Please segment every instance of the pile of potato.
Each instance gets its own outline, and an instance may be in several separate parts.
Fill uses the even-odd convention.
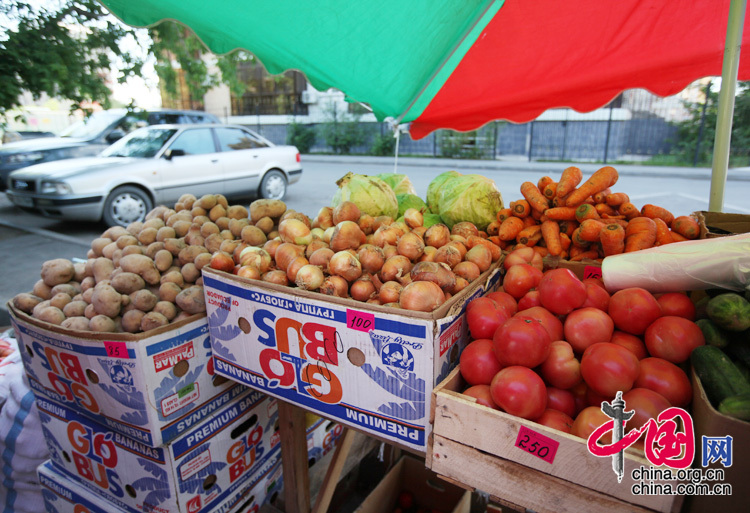
[[[44,262],[40,277],[30,293],[20,293],[12,299],[14,307],[38,319],[70,330],[139,333],[177,322],[194,314],[204,313],[206,309],[202,284],[201,269],[211,261],[212,254],[222,251],[232,256],[239,246],[264,244],[269,236],[275,237],[276,221],[263,213],[273,213],[277,219],[287,210],[284,202],[263,200],[252,203],[251,210],[256,216],[253,223],[245,206],[229,204],[223,195],[205,195],[199,199],[187,193],[181,197],[173,209],[161,205],[151,211],[144,222],[133,223],[126,228],[113,226],[93,240],[85,263],[75,263],[66,259],[56,259]]]

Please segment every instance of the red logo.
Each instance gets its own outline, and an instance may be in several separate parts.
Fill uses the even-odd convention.
[[[196,495],[194,498],[190,499],[187,503],[187,513],[197,513],[202,508],[201,497]]]
[[[174,367],[178,363],[183,360],[188,360],[194,357],[195,354],[192,341],[188,343],[176,348],[161,353],[154,356],[154,363],[155,371],[158,372]]]

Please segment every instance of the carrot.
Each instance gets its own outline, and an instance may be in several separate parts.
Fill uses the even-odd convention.
[[[615,223],[610,223],[601,228],[600,237],[599,237],[603,253],[605,257],[622,253],[625,247],[625,231],[622,226]]]
[[[572,166],[565,169],[562,173],[560,181],[558,183],[556,194],[557,197],[563,197],[569,195],[578,185],[582,179],[582,175],[581,171],[578,167]]]
[[[587,248],[585,248],[581,247],[574,244],[570,246],[569,255],[569,259],[572,260],[576,258],[579,255],[587,251]]]
[[[656,224],[652,219],[645,217],[637,217],[630,220],[625,231],[625,253],[646,249],[652,247],[656,241]]]
[[[498,231],[498,236],[500,240],[507,241],[514,240],[520,231],[524,228],[524,224],[523,220],[515,216],[511,216],[503,221]]]
[[[536,218],[535,220],[532,216],[528,216],[521,219],[524,223],[524,228],[538,224]]]
[[[580,222],[589,219],[601,219],[599,214],[594,206],[590,204],[585,203],[576,208],[576,219]]]
[[[602,191],[596,193],[592,195],[595,204],[596,203],[606,203],[606,197],[610,195],[612,193],[610,188],[607,188]]]
[[[581,203],[587,198],[614,185],[618,178],[618,173],[612,166],[605,166],[596,171],[589,179],[569,196],[566,203],[567,206],[576,206]]]
[[[654,219],[659,218],[663,220],[667,225],[671,225],[675,218],[675,216],[670,212],[662,207],[650,204],[647,204],[642,207],[641,211],[641,215],[647,217]]]
[[[505,208],[500,210],[499,210],[497,214],[497,221],[501,223],[507,218],[513,215],[512,210],[509,208]]]
[[[537,186],[531,182],[524,182],[520,188],[520,192],[529,204],[532,209],[543,213],[547,209],[549,208],[549,200],[542,194]]]
[[[494,235],[496,236],[492,236],[488,237],[488,240],[502,249],[506,249],[504,248],[507,247],[507,242],[505,241],[500,240],[498,236]]]
[[[625,193],[620,192],[616,193],[610,194],[606,197],[606,204],[610,206],[616,208],[625,203],[629,203],[631,198]]]
[[[655,245],[664,245],[669,244],[674,242],[671,236],[669,227],[664,221],[663,219],[657,217],[653,219],[655,223],[656,227],[656,241]]]
[[[617,215],[617,211],[612,207],[604,203],[600,203],[595,205],[595,207],[598,213],[602,216],[606,214],[609,215]]]
[[[544,211],[544,215],[550,220],[565,221],[576,221],[576,208],[570,207],[553,207],[555,208],[550,208]]]
[[[595,260],[599,259],[599,254],[598,250],[587,250],[589,251],[584,251],[580,253],[575,256],[570,258],[571,261],[581,261],[586,259]]]
[[[578,222],[570,220],[572,221],[559,221],[560,228],[560,232],[565,234],[570,237],[578,226]]]
[[[585,240],[581,237],[581,230],[580,225],[574,232],[572,236],[571,235],[572,246],[575,246],[583,248],[587,248],[590,246],[590,242]]]
[[[543,216],[543,212],[540,212],[536,210],[532,209],[530,217],[539,222],[540,225],[541,221],[541,220]]]
[[[529,203],[525,200],[519,200],[511,202],[510,206],[513,215],[520,218],[527,217],[530,213],[530,207]]]
[[[621,216],[609,216],[603,219],[606,223],[611,224],[618,224],[624,228],[626,228],[628,224],[628,222],[626,219],[622,219]]]
[[[502,254],[500,247],[494,244],[487,239],[478,236],[470,235],[467,241],[467,247],[470,249],[478,245],[485,246],[490,252],[492,256],[492,261],[495,262],[501,258]]]
[[[560,241],[562,249],[562,253],[566,253],[570,247],[571,243],[571,240],[569,236],[565,233],[560,233]]]
[[[490,222],[486,229],[488,236],[497,235],[497,234],[499,230],[500,222],[496,221]]]
[[[697,239],[700,234],[700,227],[696,220],[689,216],[678,216],[671,224],[671,229],[681,235],[690,240]]]
[[[560,196],[556,196],[552,201],[552,206],[553,208],[560,207],[564,207],[566,206],[566,202],[569,195],[567,195],[562,197]],[[559,188],[559,183],[558,186]]]
[[[627,219],[630,220],[637,217],[642,217],[639,210],[632,203],[628,202],[623,204],[619,206],[618,210],[619,214],[626,216]]]
[[[488,233],[487,235],[486,231],[480,231],[482,230],[478,231],[478,236],[484,239],[487,239],[488,237]]]
[[[547,176],[542,176],[539,180],[537,184],[538,190],[543,191],[546,186],[554,181],[551,177]]]
[[[599,236],[601,229],[606,225],[602,221],[593,219],[589,219],[582,222],[579,228],[579,237],[583,240],[589,242],[595,242],[599,241]]]
[[[541,223],[541,232],[550,255],[557,256],[562,252],[562,247],[560,239],[560,229],[559,224],[555,221],[549,220]]]
[[[556,182],[552,182],[548,184],[542,189],[541,188],[543,194],[547,199],[551,201],[555,198],[556,194],[557,184]]]
[[[541,225],[534,225],[523,229],[517,236],[516,239],[519,243],[528,246],[534,246],[542,238],[541,229]]]
[[[688,239],[682,235],[674,231],[670,230],[670,234],[674,242],[678,242],[687,241],[691,239]]]

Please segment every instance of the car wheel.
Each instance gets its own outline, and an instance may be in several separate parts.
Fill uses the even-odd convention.
[[[259,189],[259,196],[263,199],[272,199],[281,200],[285,197],[287,184],[284,174],[276,170],[270,170],[262,179]]]
[[[147,214],[153,207],[152,202],[148,194],[136,187],[128,186],[124,186],[116,189],[109,195],[105,203],[103,217],[108,226],[113,226],[117,225],[125,227],[134,222],[139,221],[144,221]]]

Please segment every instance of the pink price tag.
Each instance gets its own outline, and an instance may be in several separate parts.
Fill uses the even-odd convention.
[[[584,279],[591,278],[597,278],[602,279],[602,271],[601,267],[593,266],[586,266],[584,269],[584,276],[583,274]]]
[[[525,426],[521,426],[515,443],[515,446],[551,464],[553,463],[557,450],[559,446],[559,442],[551,438],[534,431]]]
[[[347,309],[347,327],[359,331],[367,332],[374,329],[375,317],[373,313],[359,311],[355,310]]]
[[[126,342],[121,342],[105,341],[104,343],[105,351],[109,357],[114,358],[129,359],[129,357]]]

